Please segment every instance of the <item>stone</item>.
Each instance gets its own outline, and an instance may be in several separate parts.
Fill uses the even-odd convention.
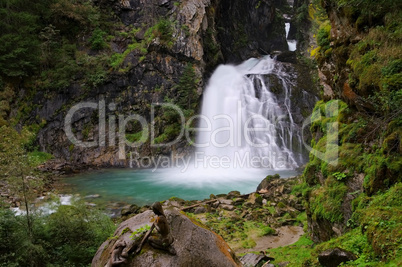
[[[213,202],[211,205],[211,207],[216,209],[217,208],[219,207],[220,203],[219,201],[215,201],[217,202]]]
[[[264,254],[260,254],[248,253],[241,257],[240,260],[244,267],[250,267],[261,266],[261,264],[270,260],[274,260],[273,258],[269,257]]]
[[[125,266],[130,267],[134,266],[139,267],[144,266],[193,266],[230,267],[241,266],[241,262],[237,258],[235,254],[227,244],[220,236],[204,227],[195,224],[186,216],[173,209],[165,209],[166,218],[170,226],[172,235],[175,240],[173,246],[177,255],[171,255],[167,253],[153,248],[146,243],[140,253],[133,257],[129,257],[127,264]],[[125,221],[120,224],[114,234],[115,238],[107,240],[100,246],[92,261],[92,267],[105,266],[109,260],[115,243],[121,241],[132,242],[130,235],[138,229],[146,225],[150,225],[150,222],[153,216],[153,212],[149,210]]]
[[[321,265],[325,267],[337,267],[340,263],[349,261],[353,261],[357,259],[357,257],[352,253],[346,250],[337,247],[333,249],[329,249],[319,254],[318,259]]]
[[[237,197],[241,195],[239,191],[230,191],[227,196],[228,199],[233,199],[231,198]]]
[[[92,195],[88,195],[84,197],[85,199],[98,198],[101,196],[98,194],[94,194]]]
[[[229,205],[233,205],[233,201],[229,199],[219,199],[220,203],[222,204]]]
[[[272,186],[272,182],[278,179],[280,179],[280,176],[278,175],[268,175],[267,177],[263,179],[257,187],[256,192],[258,192],[264,189],[266,190],[264,191],[269,191],[269,190]]]
[[[249,195],[248,202],[249,202],[254,205],[262,205],[262,198],[259,194],[255,193],[253,193]]]
[[[207,212],[206,208],[202,206],[200,206],[196,208],[195,207],[194,214],[201,214]]]
[[[234,205],[240,205],[246,201],[242,198],[234,198],[233,201]]]
[[[123,207],[121,211],[121,215],[124,216],[128,216],[128,215],[137,213],[139,210],[141,208],[134,204],[132,205],[128,205]]]
[[[278,57],[276,58],[278,61],[291,63],[296,64],[297,62],[297,60],[296,53],[292,51],[285,51],[276,56]]]
[[[243,206],[247,208],[249,208],[253,206],[254,205],[250,202],[249,201],[245,202]]]
[[[231,205],[221,204],[220,207],[225,210],[230,211],[231,211],[235,210],[235,206]]]

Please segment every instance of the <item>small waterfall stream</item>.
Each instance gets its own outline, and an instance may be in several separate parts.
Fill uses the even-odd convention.
[[[291,51],[296,51],[297,47],[297,41],[292,39],[288,39],[289,32],[290,28],[290,23],[288,22],[285,23],[286,38],[288,46],[288,50]]]
[[[262,167],[270,169],[295,169],[302,163],[302,155],[293,151],[302,151],[302,140],[298,125],[294,123],[291,108],[291,83],[289,75],[283,69],[281,63],[267,55],[261,59],[250,59],[237,66],[227,65],[220,65],[212,76],[204,94],[201,116],[200,125],[204,130],[199,133],[197,140],[198,147],[197,152],[209,157],[226,157],[230,159],[234,168],[239,161],[253,161],[252,167]],[[276,86],[281,86],[282,94],[280,100],[272,91]]]

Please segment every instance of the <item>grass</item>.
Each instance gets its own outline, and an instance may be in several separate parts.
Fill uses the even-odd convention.
[[[266,252],[269,256],[275,258],[274,263],[289,262],[288,266],[303,266],[304,261],[309,258],[313,250],[313,242],[305,234],[295,243],[291,245],[287,246],[270,249]]]
[[[37,151],[32,151],[34,152],[29,152],[28,155],[29,160],[31,165],[33,166],[37,166],[44,163],[49,160],[53,158],[53,155],[49,154],[49,153]]]

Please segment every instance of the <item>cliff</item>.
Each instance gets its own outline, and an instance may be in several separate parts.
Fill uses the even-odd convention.
[[[328,18],[322,18],[316,33],[318,47],[311,51],[317,60],[324,101],[317,102],[311,118],[311,130],[313,137],[310,158],[303,175],[305,183],[305,198],[310,232],[314,241],[343,240],[343,235],[355,235],[362,239],[367,238],[370,245],[366,250],[385,261],[394,259],[395,244],[400,244],[393,227],[388,224],[388,220],[395,221],[397,226],[401,210],[390,202],[389,208],[393,210],[395,217],[389,217],[388,211],[382,210],[376,203],[384,201],[383,192],[398,192],[402,178],[400,171],[401,163],[401,115],[401,59],[400,36],[397,29],[400,25],[400,5],[392,1],[385,1],[373,3],[353,1],[347,4],[341,1],[322,1],[322,7],[316,7],[313,19],[317,19],[318,10],[324,11]],[[315,10],[311,8],[310,15]]]
[[[169,146],[151,147],[151,135],[156,145],[175,141],[183,129],[182,120],[186,121],[199,111],[202,94],[211,73],[220,63],[238,63],[250,57],[260,57],[278,50],[287,51],[285,36],[283,12],[293,13],[286,1],[257,1],[249,2],[216,0],[164,1],[81,1],[75,5],[57,0],[47,9],[25,11],[45,18],[36,22],[38,26],[32,37],[32,55],[37,55],[30,63],[33,68],[17,76],[10,70],[4,69],[1,100],[7,104],[1,114],[5,124],[15,125],[19,128],[28,125],[37,137],[32,142],[32,148],[53,155],[56,161],[51,162],[50,168],[65,169],[75,169],[90,165],[100,167],[129,166],[131,154],[138,157],[163,155],[182,156],[191,152],[193,147],[183,138]],[[300,124],[312,108],[316,96],[315,86],[309,76],[307,67],[298,63],[293,52],[277,59],[287,62],[285,67],[292,77],[294,86],[292,111]],[[167,106],[161,103],[174,104],[181,110],[182,114]],[[296,100],[306,98],[304,104]],[[190,126],[196,125],[196,119]]]

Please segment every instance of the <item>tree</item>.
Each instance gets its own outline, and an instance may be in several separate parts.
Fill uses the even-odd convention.
[[[15,77],[26,76],[32,73],[36,68],[39,58],[39,40],[37,34],[39,27],[38,20],[39,16],[32,13],[32,11],[27,11],[27,9],[24,5],[30,6],[29,2],[20,0],[8,0],[0,2],[0,28],[2,29],[0,35],[0,76]]]
[[[21,205],[24,205],[26,212],[27,235],[32,239],[33,227],[30,204],[37,197],[37,193],[34,191],[40,190],[43,184],[39,178],[35,177],[33,167],[28,156],[28,154],[24,147],[30,141],[33,136],[34,135],[25,128],[23,128],[19,134],[15,129],[3,125],[0,129],[0,178],[6,181],[12,195],[19,198],[21,201]]]
[[[197,102],[197,93],[198,83],[199,81],[192,64],[188,64],[185,68],[182,75],[179,80],[179,82],[177,85],[177,89],[179,97],[178,102],[178,103],[181,107],[189,110],[193,110],[196,108]]]

